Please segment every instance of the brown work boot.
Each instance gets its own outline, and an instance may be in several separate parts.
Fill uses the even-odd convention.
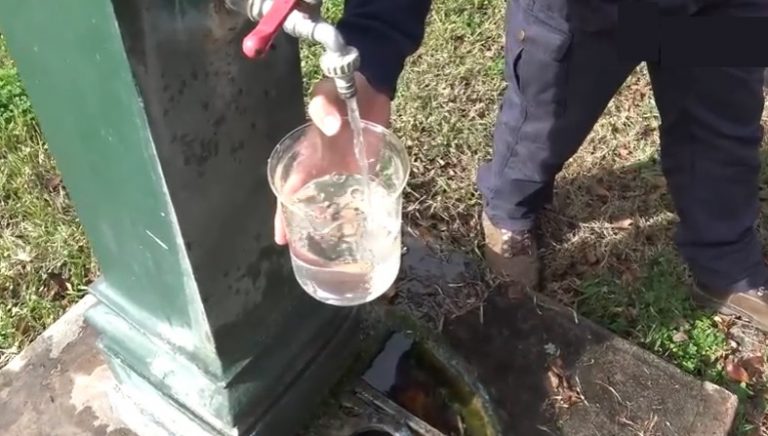
[[[538,291],[539,279],[539,262],[534,231],[511,231],[498,228],[491,222],[485,213],[482,214],[482,221],[485,237],[485,245],[484,250],[486,261],[493,272],[502,280],[520,285],[526,290]]]
[[[726,297],[722,297],[699,286],[694,286],[693,291],[693,298],[698,304],[710,307],[726,315],[736,315],[742,317],[752,323],[761,330],[768,332],[768,284],[745,292],[734,293]]]

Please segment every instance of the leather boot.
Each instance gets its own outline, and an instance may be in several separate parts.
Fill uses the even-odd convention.
[[[693,291],[693,300],[700,305],[712,308],[726,315],[734,315],[739,316],[747,320],[763,331],[768,332],[768,284],[743,292],[734,293],[723,297],[724,293],[714,292],[698,285],[694,286]]]
[[[539,281],[539,263],[537,246],[534,231],[512,231],[499,228],[492,223],[485,213],[482,214],[482,221],[485,237],[484,254],[489,267],[500,279],[511,284],[517,284],[527,291],[538,291]]]

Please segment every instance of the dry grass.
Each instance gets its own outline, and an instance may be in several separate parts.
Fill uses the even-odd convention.
[[[475,172],[479,163],[490,157],[491,134],[503,85],[502,79],[503,53],[503,1],[454,2],[440,2],[431,17],[425,42],[420,51],[412,58],[402,79],[395,107],[395,131],[408,145],[412,159],[413,171],[406,193],[405,219],[416,225],[427,226],[455,244],[465,248],[474,248],[478,242],[479,228],[478,213],[480,202],[474,184]]]
[[[19,79],[0,39],[0,366],[61,315],[62,311],[83,294],[83,288],[93,268],[89,248],[51,158],[48,153]]]

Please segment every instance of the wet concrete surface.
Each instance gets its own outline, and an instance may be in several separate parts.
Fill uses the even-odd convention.
[[[454,250],[445,250],[426,233],[407,229],[403,237],[403,254],[400,274],[395,285],[396,292],[389,302],[423,322],[432,329],[441,331],[445,320],[479,307],[490,291],[484,272],[468,254]]]

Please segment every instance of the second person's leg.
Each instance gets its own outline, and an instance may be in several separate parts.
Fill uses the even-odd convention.
[[[680,252],[690,266],[698,286],[697,295],[720,304],[754,321],[764,328],[768,328],[768,270],[765,263],[763,249],[755,227],[759,214],[760,145],[763,135],[761,116],[764,107],[763,84],[763,68],[710,67],[692,68],[650,65],[649,69],[661,118],[661,143],[662,165],[680,220],[677,237]],[[768,5],[762,0],[741,0],[726,3],[701,11],[700,15],[736,14],[768,16]]]
[[[618,61],[614,23],[606,23],[599,32],[583,30],[565,18],[579,15],[566,9],[575,3],[562,0],[534,3],[547,6],[546,10],[540,10],[527,0],[510,0],[507,12],[505,80],[507,85],[495,128],[492,160],[479,167],[477,182],[484,201],[484,222],[487,260],[496,273],[530,287],[536,286],[535,259],[535,244],[529,234],[541,209],[550,199],[555,178],[567,160],[576,152],[615,93],[636,65]]]

